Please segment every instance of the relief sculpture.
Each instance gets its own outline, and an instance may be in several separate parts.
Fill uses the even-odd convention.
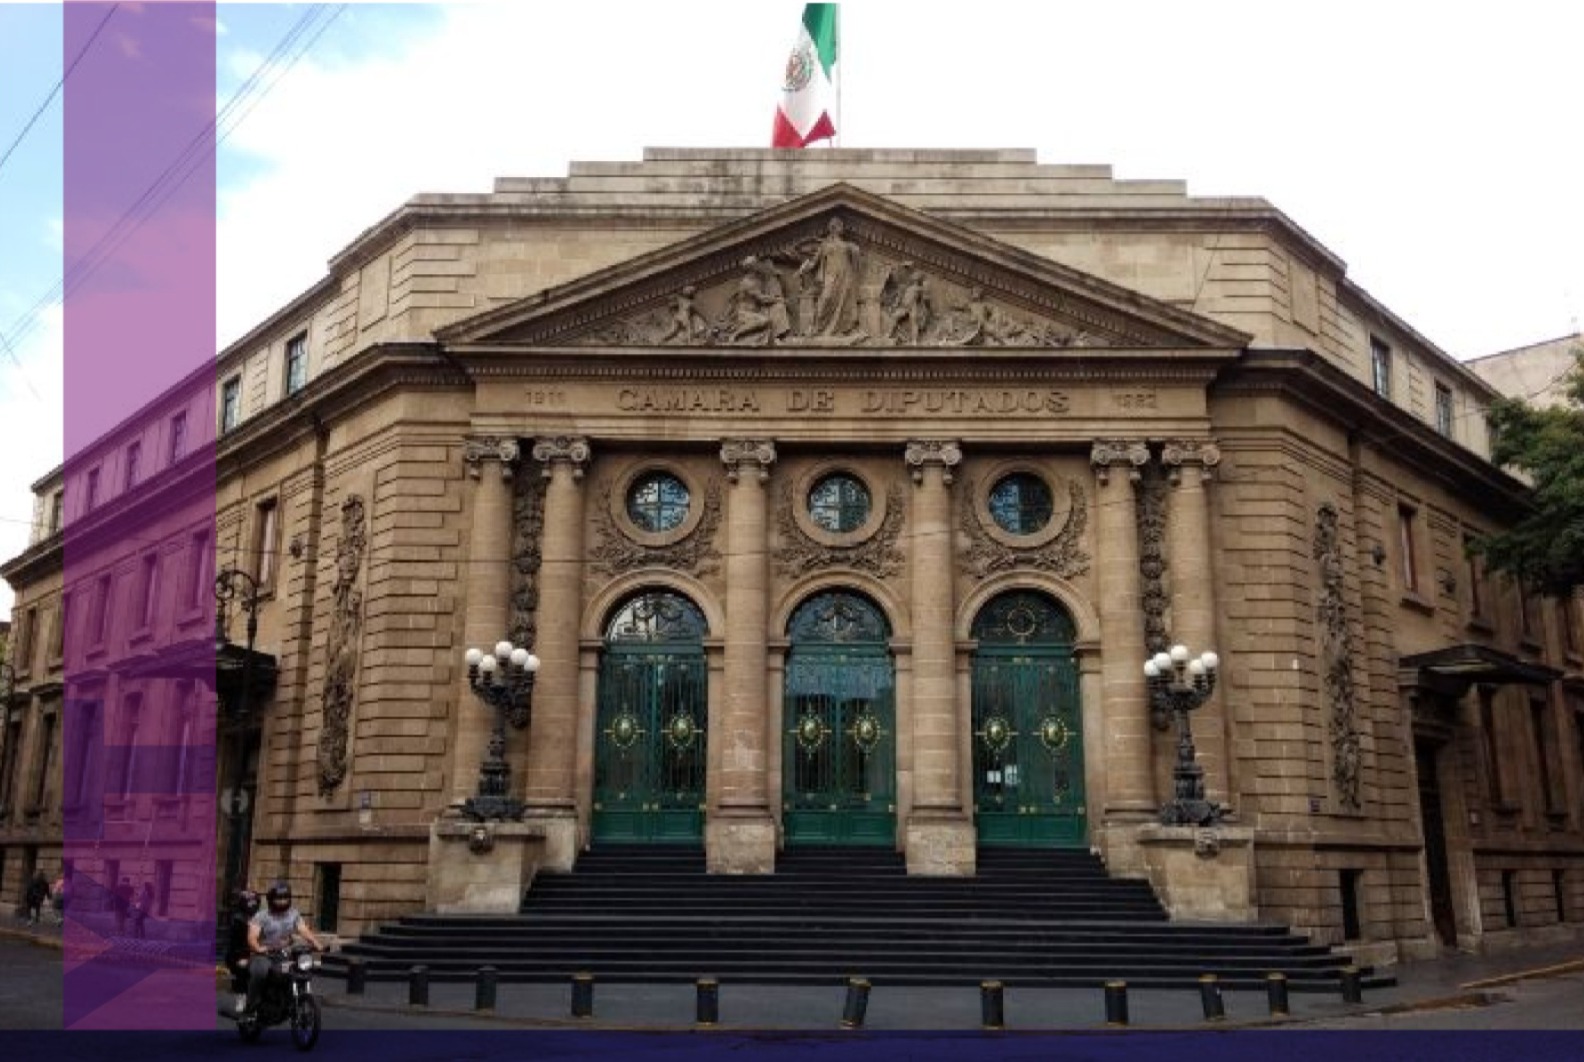
[[[884,518],[878,530],[864,541],[846,545],[830,545],[813,540],[799,526],[794,514],[795,503],[791,484],[783,482],[777,502],[776,515],[780,544],[774,554],[776,570],[783,577],[793,577],[821,568],[844,567],[867,572],[881,579],[889,578],[900,572],[903,556],[897,546],[904,517],[904,502],[899,488],[895,485],[888,491]]]
[[[1135,492],[1135,500],[1139,538],[1139,559],[1141,578],[1141,595],[1146,650],[1150,655],[1169,650],[1165,613],[1168,602],[1165,580],[1167,563],[1164,552],[1167,518],[1167,482],[1155,465],[1145,465],[1141,471],[1141,479]],[[1152,702],[1151,721],[1156,730],[1168,729],[1171,722],[1168,711]]]
[[[333,604],[326,653],[326,670],[323,688],[323,721],[318,743],[318,789],[322,796],[333,792],[345,779],[347,767],[348,728],[355,692],[358,640],[361,629],[362,592],[355,587],[361,570],[366,544],[365,506],[361,496],[349,495],[342,506],[342,532],[336,555],[336,578],[333,587]]]
[[[648,546],[634,541],[612,516],[613,485],[606,483],[601,489],[595,511],[595,541],[589,550],[590,570],[596,573],[611,576],[646,567],[659,566],[687,572],[699,578],[718,571],[721,556],[714,543],[722,515],[722,490],[718,480],[712,480],[705,489],[700,517],[696,526],[678,541],[662,546]]]
[[[544,500],[548,480],[541,476],[518,476],[513,479],[512,504],[511,584],[509,638],[514,645],[532,648],[536,640],[539,590],[538,579],[542,556],[541,545],[544,520]],[[529,716],[528,705],[513,706],[507,718],[518,729],[527,725]]]
[[[1040,546],[1021,548],[1005,545],[989,535],[970,506],[960,506],[960,526],[968,542],[964,557],[969,570],[982,579],[997,573],[1018,569],[1031,569],[1049,572],[1064,578],[1071,578],[1088,572],[1091,559],[1081,546],[1087,522],[1087,502],[1083,489],[1074,481],[1068,481],[1070,506],[1067,521],[1055,537]],[[965,489],[966,497],[978,497],[971,482]]]
[[[1320,505],[1317,516],[1313,554],[1319,565],[1321,592],[1318,610],[1321,666],[1325,701],[1329,709],[1328,729],[1333,753],[1332,777],[1342,806],[1355,812],[1361,807],[1360,790],[1361,752],[1357,723],[1357,710],[1349,649],[1342,560],[1337,511],[1330,503]]]

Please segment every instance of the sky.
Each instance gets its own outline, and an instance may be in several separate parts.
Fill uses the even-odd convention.
[[[1263,196],[1347,263],[1349,277],[1452,356],[1466,359],[1577,331],[1584,316],[1584,138],[1578,135],[1577,43],[1584,38],[1584,4],[1515,0],[1498,5],[1457,0],[1342,0],[1301,6],[1260,0],[1151,0],[1031,4],[1026,0],[858,0],[841,6],[841,147],[1034,148],[1043,163],[1110,164],[1119,179],[1182,179],[1193,196]],[[765,147],[802,4],[779,0],[699,0],[685,5],[609,0],[491,2],[444,4],[217,4],[217,112],[231,103],[218,152],[217,350],[324,276],[327,261],[357,235],[417,192],[489,190],[496,176],[563,176],[571,160],[637,160],[646,146]],[[0,167],[0,466],[0,558],[25,548],[31,512],[29,484],[61,460],[61,376],[61,97],[43,105],[63,72],[60,5],[0,3],[0,151],[16,146]],[[291,31],[304,50],[294,63],[269,66],[252,93],[236,94]],[[93,48],[109,50],[140,5],[122,4]]]

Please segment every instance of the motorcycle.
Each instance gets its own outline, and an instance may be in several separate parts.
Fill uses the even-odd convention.
[[[321,1025],[320,1005],[312,992],[312,974],[319,964],[318,954],[306,945],[270,952],[271,969],[255,1012],[234,1015],[240,1037],[246,1042],[257,1041],[265,1028],[289,1022],[293,1045],[300,1051],[307,1051],[313,1048],[319,1036]]]

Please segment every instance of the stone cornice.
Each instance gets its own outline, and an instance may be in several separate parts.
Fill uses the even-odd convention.
[[[48,575],[63,571],[64,541],[64,532],[58,531],[52,535],[28,547],[24,552],[0,565],[0,574],[17,592],[22,587]]]

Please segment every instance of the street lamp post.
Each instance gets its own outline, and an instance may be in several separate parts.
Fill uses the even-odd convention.
[[[242,888],[242,828],[244,813],[242,788],[246,767],[246,744],[250,689],[255,641],[258,627],[259,585],[254,576],[238,568],[227,567],[216,576],[215,591],[217,601],[215,642],[217,655],[228,645],[227,614],[230,603],[234,600],[246,616],[246,651],[243,661],[239,696],[233,704],[231,713],[235,730],[235,784],[227,811],[230,822],[226,868],[226,880],[233,889]]]
[[[1212,826],[1221,821],[1227,810],[1223,805],[1206,800],[1202,769],[1197,763],[1189,719],[1190,713],[1203,705],[1214,691],[1219,660],[1214,652],[1207,651],[1191,660],[1189,650],[1179,643],[1168,652],[1157,653],[1143,665],[1153,706],[1158,710],[1175,714],[1178,725],[1177,761],[1173,769],[1174,796],[1160,809],[1160,822],[1165,825]]]
[[[462,814],[475,821],[502,820],[517,821],[523,817],[525,804],[510,795],[510,768],[505,758],[505,729],[508,712],[524,726],[531,711],[532,691],[540,660],[527,649],[503,640],[496,645],[492,654],[470,647],[464,656],[471,690],[495,715],[485,757],[481,764],[477,794],[464,802]]]

